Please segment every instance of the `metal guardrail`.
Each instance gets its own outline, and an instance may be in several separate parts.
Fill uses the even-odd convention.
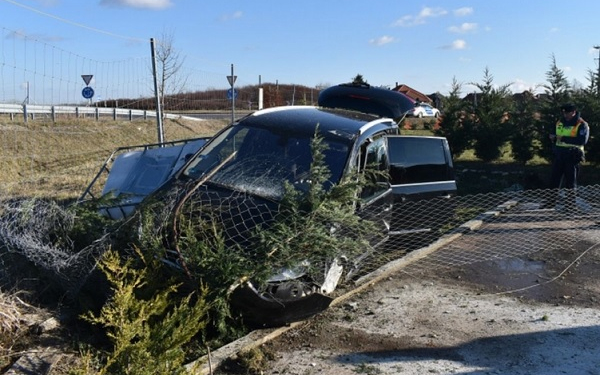
[[[22,117],[25,122],[31,119],[35,119],[36,115],[43,115],[50,116],[54,122],[57,115],[92,116],[98,119],[102,116],[111,116],[115,120],[119,117],[125,117],[132,121],[135,118],[141,118],[156,117],[156,111],[116,108],[101,107],[79,106],[49,105],[40,105],[0,104],[0,114],[7,114],[13,116],[17,115]],[[183,116],[175,114],[164,114],[165,118],[171,119],[188,118],[192,120],[198,120],[198,118]]]

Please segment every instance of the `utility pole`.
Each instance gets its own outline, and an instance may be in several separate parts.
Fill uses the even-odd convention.
[[[157,123],[158,143],[161,144],[164,142],[164,133],[161,104],[160,92],[159,92],[157,71],[156,62],[155,41],[153,37],[150,40],[151,51],[152,65],[152,69],[154,85],[155,96],[156,114]]]
[[[599,54],[599,57],[595,59],[598,60],[598,69],[596,79],[596,86],[598,95],[600,98],[600,45],[597,45],[593,47],[594,49],[598,50]]]
[[[29,81],[27,81],[26,84],[26,97],[23,103],[23,104],[27,105],[30,104],[30,88]]]

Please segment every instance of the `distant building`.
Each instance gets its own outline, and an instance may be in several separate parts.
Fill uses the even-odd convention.
[[[470,93],[466,95],[463,99],[463,101],[465,101],[469,103],[474,107],[477,107],[480,101],[481,101],[482,93],[473,92],[475,93]]]
[[[441,111],[443,108],[443,102],[444,96],[438,92],[434,93],[429,95],[428,96],[432,102],[432,105],[436,108],[440,109]]]
[[[407,85],[403,84],[400,85],[396,84],[396,86],[393,90],[393,91],[397,91],[403,93],[416,102],[420,102],[424,103],[433,104],[433,101],[426,95],[412,88]]]

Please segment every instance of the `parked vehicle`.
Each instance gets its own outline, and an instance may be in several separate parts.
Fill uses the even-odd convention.
[[[362,85],[343,84],[323,90],[319,96],[319,106],[287,106],[257,111],[236,121],[208,140],[199,141],[193,146],[183,144],[146,149],[117,157],[102,194],[113,194],[116,198],[114,206],[102,208],[106,214],[116,218],[126,217],[146,197],[176,190],[183,191],[179,196],[193,196],[198,205],[216,206],[220,220],[231,232],[227,237],[247,246],[252,246],[248,239],[257,228],[271,221],[285,192],[285,181],[299,191],[306,189],[312,159],[311,142],[317,133],[326,146],[323,153],[325,164],[329,170],[328,186],[338,184],[345,175],[373,168],[390,173],[380,175],[375,183],[363,189],[357,211],[360,216],[377,223],[382,232],[390,229],[393,204],[410,200],[453,195],[456,191],[452,162],[447,141],[439,137],[401,136],[397,124],[414,105],[409,98],[398,92]],[[309,279],[301,267],[283,270],[269,278],[266,285],[255,285],[251,279],[237,285],[232,295],[232,302],[243,311],[247,319],[261,325],[279,325],[303,319],[327,308],[332,299],[329,295],[335,290],[347,265],[340,261],[346,254],[339,254],[323,265],[323,280]],[[134,157],[146,162],[135,167],[121,160]],[[120,192],[128,192],[120,201]],[[194,182],[192,192],[189,181]],[[227,210],[222,209],[226,200]],[[136,185],[135,181],[147,181]]]
[[[440,116],[440,112],[437,108],[433,107],[429,104],[425,103],[416,103],[414,107],[407,112],[407,116],[420,118],[427,117],[432,117],[436,118]]]

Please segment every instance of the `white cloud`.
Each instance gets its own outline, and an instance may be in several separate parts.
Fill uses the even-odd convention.
[[[456,50],[463,50],[467,48],[467,42],[461,39],[458,39],[454,41],[449,45],[445,45],[439,48],[445,49]]]
[[[422,24],[426,23],[427,19],[432,18],[443,16],[449,12],[441,8],[436,8],[424,7],[419,13],[418,15],[407,15],[400,18],[393,23],[392,26],[408,27]]]
[[[118,6],[138,8],[157,9],[163,9],[172,6],[173,4],[171,0],[101,0],[100,3],[101,5],[110,6]]]
[[[518,78],[516,78],[509,86],[510,90],[514,93],[521,93],[527,90],[527,91],[536,92],[536,90],[540,87],[535,87],[539,85],[534,85],[522,79]]]
[[[436,17],[446,15],[448,12],[441,8],[434,8],[424,7],[419,14],[418,17],[422,19]]]
[[[458,17],[467,16],[473,14],[474,11],[473,8],[469,7],[463,7],[461,8],[455,9],[453,12],[455,16],[460,16]]]
[[[376,46],[381,46],[390,43],[394,42],[395,40],[394,38],[390,36],[385,35],[378,38],[376,38],[369,40],[369,43]]]
[[[461,39],[456,39],[458,40],[453,41],[451,45],[452,49],[457,50],[459,50],[466,49],[467,45],[466,41],[465,41]]]
[[[238,19],[242,17],[243,15],[242,11],[236,11],[236,12],[229,14],[225,14],[220,17],[220,20],[223,21],[229,21],[234,19]]]
[[[415,17],[413,16],[407,15],[402,17],[395,21],[392,25],[395,26],[407,27],[416,25]]]
[[[465,34],[463,33],[475,32],[479,26],[475,23],[464,23],[459,26],[450,26],[449,31],[456,33]]]

